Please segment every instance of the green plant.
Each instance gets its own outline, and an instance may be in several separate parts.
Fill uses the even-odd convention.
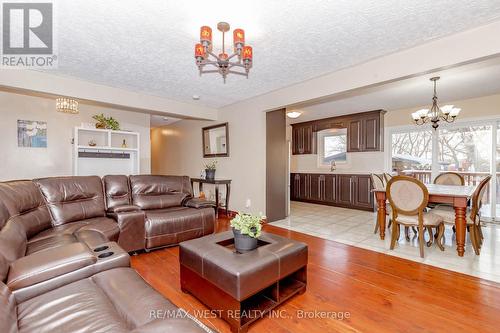
[[[249,214],[247,213],[243,213],[239,212],[230,222],[231,227],[232,227],[240,231],[240,232],[254,238],[258,238],[261,234],[262,226],[262,221],[266,218],[262,214],[256,215]]]
[[[101,113],[101,114],[94,115],[92,118],[98,122],[101,126],[107,129],[116,130],[120,130],[120,126],[118,121],[112,117],[108,117],[104,116],[105,115]]]
[[[204,164],[204,166],[206,170],[216,170],[217,162],[215,159],[214,161],[210,162]]]

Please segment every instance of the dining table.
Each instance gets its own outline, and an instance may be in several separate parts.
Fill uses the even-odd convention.
[[[464,255],[465,247],[466,223],[466,216],[468,203],[474,193],[476,186],[461,186],[449,185],[425,184],[429,194],[429,203],[440,204],[447,204],[453,206],[455,213],[455,225],[457,249],[458,255],[462,257]],[[381,239],[384,240],[385,236],[385,231],[387,210],[386,207],[387,202],[386,189],[373,189],[377,203],[377,217],[380,228],[379,229],[379,234]]]

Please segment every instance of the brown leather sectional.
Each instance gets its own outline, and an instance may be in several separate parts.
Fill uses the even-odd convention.
[[[131,267],[128,252],[166,246],[214,232],[215,215],[210,203],[193,199],[189,178],[174,176],[147,176],[143,176],[61,177],[4,182],[0,185],[0,332],[69,332],[74,331],[95,332],[202,332],[206,330],[146,284]],[[155,311],[167,311],[168,316],[160,318]]]

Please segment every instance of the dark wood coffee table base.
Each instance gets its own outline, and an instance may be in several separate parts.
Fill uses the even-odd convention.
[[[181,288],[183,292],[192,294],[193,295],[228,323],[231,327],[231,331],[235,333],[246,333],[249,325],[255,321],[261,318],[270,311],[296,294],[301,294],[306,291],[307,277],[307,266],[304,266],[295,272],[269,286],[263,290],[245,299],[240,302],[189,268],[181,264],[180,271]]]

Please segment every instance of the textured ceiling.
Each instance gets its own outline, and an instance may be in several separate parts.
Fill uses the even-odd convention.
[[[201,1],[187,0],[179,1],[151,0],[147,1],[127,0],[74,0],[70,1],[56,1],[56,17],[59,54],[59,67],[54,74],[69,76],[93,82],[197,104],[219,107],[271,91],[433,39],[478,26],[500,18],[500,0],[423,0],[415,1],[391,0],[379,1],[357,0],[319,1],[304,0],[284,1]],[[194,45],[198,38],[199,26],[207,24],[215,30],[216,22],[226,20],[234,27],[245,28],[247,42],[254,47],[254,65],[249,78],[230,76],[224,86],[220,77],[213,75],[198,76],[193,56]],[[220,47],[220,36],[218,32],[214,34],[215,48]],[[202,96],[198,102],[191,99],[194,94]]]
[[[371,88],[360,89],[349,94],[345,94],[316,103],[309,103],[288,108],[288,110],[299,110],[303,113],[298,119],[288,119],[289,123],[294,123],[353,113],[379,109],[384,109],[388,111],[425,106],[430,107],[432,103],[433,86],[429,78],[435,76],[440,76],[437,86],[437,91],[440,105],[445,105],[447,102],[496,94],[500,93],[500,57],[481,62],[462,66],[422,76],[399,81]],[[462,113],[475,113],[475,110],[462,109]],[[410,122],[410,113],[407,118]]]

